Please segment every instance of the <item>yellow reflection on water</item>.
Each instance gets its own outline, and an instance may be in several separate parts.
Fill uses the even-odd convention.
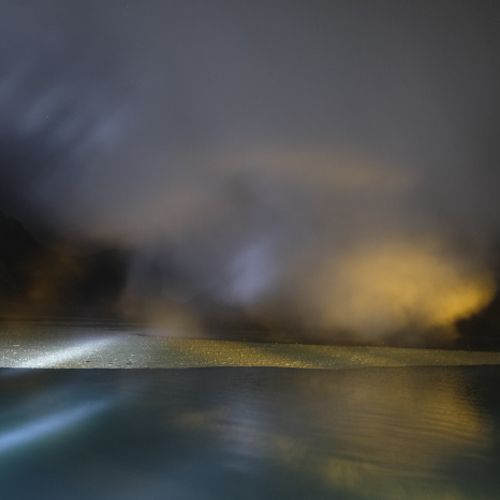
[[[453,483],[463,462],[477,466],[488,451],[493,433],[493,425],[467,391],[466,381],[458,370],[426,369],[345,370],[341,372],[315,373],[313,377],[281,377],[270,393],[262,394],[259,388],[252,388],[219,402],[208,411],[188,412],[178,415],[176,424],[183,428],[212,434],[232,457],[228,462],[229,467],[252,467],[252,460],[276,462],[296,477],[302,476],[331,490],[333,496],[341,494],[349,498],[465,498],[463,486]]]
[[[454,463],[464,460],[479,460],[487,450],[492,436],[492,425],[467,393],[465,381],[458,373],[418,370],[389,370],[372,378],[369,372],[353,372],[340,384],[333,383],[325,387],[324,404],[310,410],[318,427],[330,430],[329,443],[318,453],[313,449],[309,449],[308,460],[311,472],[336,489],[367,498],[465,498],[452,480]],[[305,391],[311,390],[306,383]]]

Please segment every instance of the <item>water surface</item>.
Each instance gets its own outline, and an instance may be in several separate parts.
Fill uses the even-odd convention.
[[[172,370],[4,370],[0,372],[0,497],[11,499],[203,499],[438,498],[500,498],[500,366],[481,366],[477,367],[417,367],[314,370],[259,368],[215,368]]]

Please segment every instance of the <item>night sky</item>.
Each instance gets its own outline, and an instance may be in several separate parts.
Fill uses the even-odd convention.
[[[200,298],[222,307],[235,307],[258,319],[289,314],[300,326],[347,330],[363,338],[386,337],[410,327],[452,336],[452,324],[484,308],[494,298],[498,263],[500,159],[500,5],[494,1],[149,1],[3,0],[0,18],[0,210],[19,219],[43,239],[52,234],[78,245],[91,241],[133,250],[125,294],[131,301],[146,297],[158,310],[176,310],[175,317],[195,319]]]

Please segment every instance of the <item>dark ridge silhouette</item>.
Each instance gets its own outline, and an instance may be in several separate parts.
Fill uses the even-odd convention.
[[[497,289],[495,296],[489,305],[477,314],[458,322],[457,327],[460,334],[458,345],[463,348],[468,348],[486,350],[500,350],[500,291]],[[497,276],[497,283],[500,283],[500,276]]]
[[[21,296],[27,292],[30,286],[29,267],[32,262],[46,251],[25,228],[19,221],[0,212],[0,293],[3,298],[13,298]]]
[[[117,248],[103,248],[86,256],[79,256],[69,244],[55,245],[40,243],[17,219],[0,212],[0,315],[19,314],[51,314],[72,313],[79,314],[90,310],[94,313],[100,312],[112,312],[126,284],[128,261],[128,252]]]

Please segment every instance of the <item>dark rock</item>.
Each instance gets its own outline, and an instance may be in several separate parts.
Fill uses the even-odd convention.
[[[0,314],[11,311],[24,313],[33,311],[44,314],[73,312],[95,308],[112,310],[126,284],[128,263],[128,254],[120,248],[101,248],[89,255],[79,256],[71,244],[41,243],[17,220],[0,212],[0,306]]]

